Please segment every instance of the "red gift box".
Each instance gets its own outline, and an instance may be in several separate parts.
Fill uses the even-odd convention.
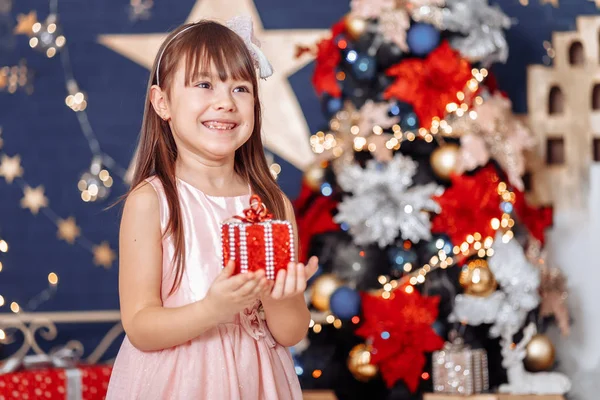
[[[69,400],[73,399],[84,400],[101,400],[105,398],[111,373],[111,366],[81,366],[76,368],[63,369],[59,368],[51,368],[35,370],[28,370],[0,375],[0,398],[7,400],[17,399],[24,400],[44,399],[49,400]]]
[[[250,207],[244,210],[244,216],[237,216],[221,224],[222,260],[224,267],[231,259],[235,260],[235,273],[245,273],[261,269],[265,270],[267,278],[273,280],[280,269],[287,269],[288,262],[295,262],[295,252],[293,228],[290,221],[274,220],[258,196],[254,195],[250,199]]]

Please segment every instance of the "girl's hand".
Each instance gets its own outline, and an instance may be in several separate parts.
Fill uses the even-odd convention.
[[[269,286],[263,270],[236,275],[232,276],[236,264],[231,260],[216,278],[209,289],[205,299],[219,320],[226,321],[232,316],[253,305],[256,300],[262,295],[268,292]]]
[[[318,258],[314,256],[309,259],[308,265],[292,263],[288,264],[287,270],[280,270],[277,275],[272,288],[270,295],[271,298],[279,300],[295,296],[304,292],[307,286],[307,282],[316,272],[318,268]]]

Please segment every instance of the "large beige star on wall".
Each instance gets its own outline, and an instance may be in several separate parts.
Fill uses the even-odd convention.
[[[260,83],[261,99],[263,106],[263,132],[265,147],[303,171],[311,162],[314,157],[309,144],[310,131],[296,97],[287,79],[313,59],[309,53],[299,58],[295,57],[296,44],[310,45],[327,34],[328,30],[265,30],[252,0],[197,0],[185,23],[194,22],[203,19],[212,19],[223,23],[229,18],[241,15],[249,15],[253,19],[255,35],[261,43],[261,47],[273,66],[275,72],[273,76]],[[99,42],[145,67],[150,69],[160,45],[168,34],[153,34],[100,35]]]

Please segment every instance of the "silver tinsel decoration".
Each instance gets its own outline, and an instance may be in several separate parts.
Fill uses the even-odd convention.
[[[444,30],[443,21],[443,11],[446,1],[444,0],[410,0],[410,14],[412,19],[417,22],[422,22],[430,24],[441,30]]]
[[[456,49],[465,57],[471,61],[480,62],[487,66],[495,62],[505,62],[508,57],[508,46],[502,29],[508,29],[512,24],[510,18],[497,7],[489,6],[487,0],[446,0],[446,8],[442,9],[442,28],[450,31],[462,33],[466,37],[456,37],[450,40],[451,46]]]
[[[418,164],[409,157],[397,153],[391,161],[385,164],[370,160],[364,169],[356,164],[345,165],[338,173],[338,182],[344,191],[351,192],[353,196],[345,196],[338,206],[339,213],[335,217],[335,222],[347,224],[356,244],[361,245],[376,243],[381,247],[391,244],[400,234],[403,239],[417,242],[423,239],[427,240],[431,238],[430,221],[428,212],[440,212],[440,207],[431,197],[443,193],[443,188],[434,183],[411,187]]]
[[[507,243],[503,243],[501,233],[497,233],[493,247],[495,253],[488,261],[489,268],[494,275],[496,280],[506,294],[509,302],[516,307],[529,311],[535,308],[539,303],[540,299],[538,293],[538,288],[540,284],[540,277],[539,270],[530,263],[523,249],[517,240],[511,240]]]
[[[497,291],[487,297],[479,297],[467,295],[457,295],[455,299],[455,306],[452,313],[449,317],[449,322],[457,322],[466,321],[470,325],[479,325],[485,323],[493,323],[489,333],[491,337],[497,337],[503,335],[513,335],[524,325],[528,312],[535,308],[539,303],[538,289],[540,282],[539,272],[527,259],[523,249],[516,240],[512,240],[507,243],[502,242],[502,233],[497,233],[493,247],[495,253],[488,261],[489,267],[503,291]]]

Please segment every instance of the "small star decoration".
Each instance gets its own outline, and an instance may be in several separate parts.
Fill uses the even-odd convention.
[[[108,242],[104,241],[100,245],[94,246],[93,245],[94,263],[95,265],[102,266],[105,268],[111,268],[112,264],[116,257],[115,253],[109,246]]]
[[[0,176],[4,177],[9,184],[13,182],[15,178],[23,176],[24,171],[20,164],[21,163],[21,159],[19,155],[12,157],[6,155],[2,155],[2,159],[0,161]]]
[[[68,244],[74,244],[77,237],[79,237],[81,232],[79,227],[77,225],[74,217],[71,216],[66,219],[59,219],[57,235],[59,239],[65,240]]]
[[[24,189],[24,196],[21,200],[21,204],[22,208],[28,208],[34,215],[38,214],[40,209],[48,206],[48,200],[44,194],[44,188],[42,184],[34,189],[26,185]]]
[[[13,32],[15,34],[24,34],[30,36],[33,34],[33,25],[38,22],[37,19],[37,15],[35,11],[31,11],[27,14],[20,14],[16,17],[18,22]]]

